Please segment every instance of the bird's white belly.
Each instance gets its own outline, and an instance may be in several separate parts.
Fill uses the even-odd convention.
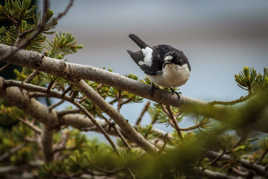
[[[188,79],[189,79],[190,73],[187,63],[182,66],[177,65],[173,64],[166,64],[162,74],[156,75],[148,75],[149,78],[152,82],[164,87],[170,88],[171,87],[177,87],[182,85],[185,84]]]

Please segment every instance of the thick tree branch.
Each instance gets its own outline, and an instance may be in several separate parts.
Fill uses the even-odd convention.
[[[49,111],[47,107],[46,107],[36,100],[32,98],[30,98],[28,94],[22,90],[16,87],[8,87],[6,88],[4,81],[1,77],[0,80],[0,96],[5,99],[11,104],[16,106],[23,110],[28,114],[39,120],[41,122],[45,124],[50,126],[54,126],[58,124],[56,111],[52,110],[53,111]]]
[[[45,57],[41,61],[42,54],[31,51],[21,50],[10,58],[3,60],[8,63],[19,65],[30,68],[35,69],[62,77],[69,79],[73,79],[77,78],[90,80],[112,86],[122,90],[125,90],[160,103],[168,105],[179,106],[185,104],[198,104],[203,105],[207,104],[206,102],[191,98],[182,96],[180,100],[178,100],[177,96],[170,93],[164,90],[156,89],[153,97],[151,94],[150,86],[140,82],[115,73],[106,71],[102,69],[97,68],[90,66],[83,65],[65,62],[66,61]],[[6,45],[0,44],[0,59],[7,53],[17,48],[15,47],[11,47]]]
[[[52,139],[53,141],[53,130],[51,129],[47,126],[45,126],[42,134],[42,139],[41,139],[43,154],[44,152],[44,157],[46,162],[50,162],[53,161],[54,156],[53,154],[53,150],[52,146],[53,142]]]

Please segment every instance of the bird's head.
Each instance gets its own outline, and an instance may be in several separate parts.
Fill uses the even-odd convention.
[[[164,65],[163,63],[164,67],[166,64],[174,64],[182,66],[184,63],[185,65],[185,59],[183,58],[186,58],[182,52],[178,51],[171,51],[167,53],[164,57]]]

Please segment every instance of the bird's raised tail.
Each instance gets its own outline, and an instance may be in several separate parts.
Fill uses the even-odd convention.
[[[136,35],[134,34],[129,34],[129,38],[133,41],[142,49],[148,47],[148,45]]]

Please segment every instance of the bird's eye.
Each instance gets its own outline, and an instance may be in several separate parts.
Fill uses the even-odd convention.
[[[165,61],[169,61],[173,59],[173,56],[169,55],[164,58]]]
[[[183,64],[183,59],[181,58],[180,57],[178,61],[180,65]]]

